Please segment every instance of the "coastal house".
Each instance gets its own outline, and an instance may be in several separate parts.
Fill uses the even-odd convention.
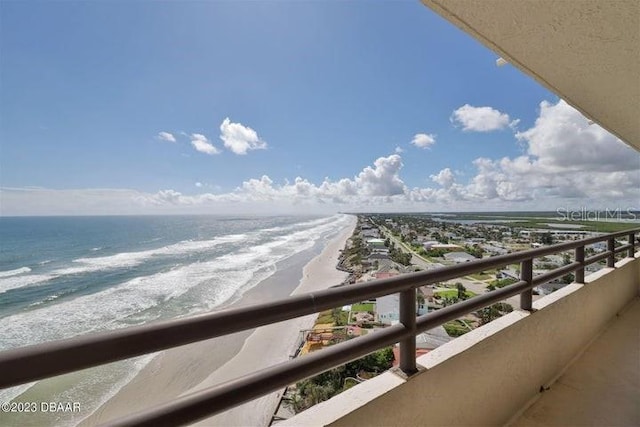
[[[385,325],[393,325],[399,321],[399,294],[393,294],[389,295],[386,295],[382,297],[376,298],[376,311],[377,321]],[[416,315],[422,315],[428,312],[427,304],[416,302]]]
[[[372,238],[367,240],[366,241],[367,245],[370,249],[374,250],[378,249],[382,249],[383,250],[388,248],[385,245],[385,241],[384,239],[376,238]]]
[[[434,245],[436,245],[441,244],[437,241],[433,241],[433,240],[431,241],[427,241],[422,243],[423,246],[426,251],[427,249],[427,251],[432,249]]]
[[[361,237],[364,239],[375,239],[380,237],[380,233],[378,229],[376,228],[372,228],[368,227],[370,228],[363,228],[361,231]]]
[[[381,266],[378,271],[374,273],[374,277],[377,279],[381,279],[393,277],[399,275],[400,273],[397,268],[396,269],[394,265],[390,265],[389,264]]]
[[[440,326],[417,335],[416,336],[416,357],[422,356],[437,348],[451,340],[444,327]],[[398,367],[400,354],[399,348],[396,344],[393,349],[394,353],[394,358],[393,367]]]
[[[377,321],[385,325],[391,325],[395,322],[399,322],[399,294],[394,294],[390,295],[386,295],[382,297],[376,298],[377,317]]]
[[[501,255],[506,254],[510,251],[504,247],[498,246],[494,243],[493,244],[489,243],[487,244],[481,244],[480,247],[486,252],[487,252],[492,255]]]

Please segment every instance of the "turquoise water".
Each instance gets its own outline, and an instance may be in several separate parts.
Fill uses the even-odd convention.
[[[216,310],[240,298],[242,294],[276,271],[279,262],[307,251],[310,257],[351,221],[345,214],[328,217],[236,217],[204,216],[0,218],[0,346],[1,350],[103,330],[114,329]],[[35,399],[50,401],[83,402],[83,412],[96,407],[132,378],[151,358],[144,357],[71,376],[0,390],[0,401]]]

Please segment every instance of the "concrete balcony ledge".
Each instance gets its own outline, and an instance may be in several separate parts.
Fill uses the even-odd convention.
[[[617,263],[615,269],[606,268],[585,277],[585,285],[574,283],[534,302],[534,312],[515,311],[456,339],[417,359],[422,371],[407,379],[390,371],[356,386],[280,424],[284,426],[338,426],[497,425],[531,425],[531,417],[537,417],[533,404],[575,363],[602,334],[604,330],[614,329],[618,320],[635,318],[627,315],[617,317],[627,305],[640,308],[640,251],[635,259],[627,258]],[[627,400],[640,405],[640,365],[636,363],[626,375],[630,375],[631,388],[627,387],[621,390],[636,390]],[[600,418],[598,423],[638,425],[640,414],[627,411],[630,419],[620,422],[620,417],[608,420]],[[638,350],[638,325],[630,338],[631,346]],[[608,349],[614,352],[629,352],[627,348]],[[554,424],[553,420],[545,420],[542,424]],[[621,339],[606,342],[621,344]],[[568,424],[566,419],[555,424]],[[610,360],[601,360],[606,366]]]

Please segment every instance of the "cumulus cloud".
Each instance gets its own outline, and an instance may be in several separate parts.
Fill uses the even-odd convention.
[[[297,210],[305,212],[324,212],[338,210],[473,210],[554,209],[567,206],[602,208],[640,208],[640,154],[597,125],[590,126],[582,115],[562,100],[556,103],[542,102],[538,118],[533,126],[516,134],[516,138],[526,149],[521,156],[497,158],[481,157],[471,162],[474,172],[462,183],[460,176],[447,167],[429,176],[434,186],[408,188],[401,176],[404,162],[398,153],[380,157],[353,176],[316,183],[299,176],[292,181],[276,182],[268,175],[247,179],[231,191],[188,195],[173,189],[164,189],[155,193],[145,193],[132,190],[90,190],[0,189],[3,215],[49,214],[147,213],[282,212]],[[193,134],[191,139],[211,145],[204,136]]]
[[[221,132],[220,137],[224,144],[224,146],[236,154],[240,155],[244,155],[250,150],[263,149],[267,149],[267,143],[259,138],[258,134],[252,128],[244,126],[240,123],[232,123],[229,118],[225,118],[220,127]]]
[[[417,147],[423,148],[425,149],[430,147],[435,144],[436,140],[436,135],[432,134],[419,133],[413,136],[411,143]]]
[[[198,189],[199,188],[203,187],[203,184],[200,182],[196,182],[195,185]]]
[[[157,138],[164,141],[176,143],[176,139],[173,134],[163,131],[157,134]]]
[[[208,139],[205,135],[199,134],[191,134],[190,137],[192,146],[198,151],[210,155],[219,154],[220,150],[213,145]]]
[[[520,120],[511,122],[508,114],[499,111],[491,107],[486,106],[482,107],[476,107],[466,104],[453,112],[449,120],[456,125],[461,125],[464,131],[487,132],[503,129],[511,125],[515,127]]]
[[[400,154],[404,152],[404,149],[399,146],[396,146],[395,150],[393,151],[397,154]]]
[[[525,131],[516,133],[517,139],[528,144],[528,154],[538,159],[537,166],[549,170],[583,170],[607,172],[623,170],[637,170],[639,166],[638,161],[638,153],[598,125],[589,125],[588,121],[582,114],[562,100],[555,104],[544,101],[540,104],[540,113],[533,127]]]
[[[363,195],[368,196],[390,196],[404,193],[405,186],[398,173],[403,166],[401,156],[394,154],[387,157],[381,157],[376,160],[373,167],[367,166],[355,179],[355,184]]]
[[[449,188],[453,185],[455,178],[453,173],[449,168],[445,168],[435,175],[430,175],[430,178],[435,182],[439,184],[445,188]]]
[[[617,200],[622,203],[640,200],[640,154],[600,127],[590,126],[585,118],[576,110],[561,99],[556,105],[545,101],[540,104],[540,113],[532,128],[516,133],[516,138],[527,146],[527,154],[522,156],[493,160],[482,158],[473,162],[478,171],[467,189],[470,195],[486,200],[499,199],[505,201],[532,200],[546,201],[547,204],[559,199],[579,201],[583,203],[613,202]]]

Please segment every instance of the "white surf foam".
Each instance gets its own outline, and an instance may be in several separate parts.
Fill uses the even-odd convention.
[[[24,287],[29,286],[36,284],[41,284],[50,280],[56,276],[44,274],[46,275],[34,275],[14,276],[0,279],[0,294],[1,294],[10,290]]]
[[[248,237],[244,234],[237,234],[235,235],[222,236],[209,240],[188,240],[165,246],[160,248],[143,251],[133,252],[124,252],[109,256],[99,257],[80,258],[72,261],[82,265],[77,267],[71,267],[57,270],[52,273],[55,275],[64,275],[84,273],[109,269],[124,268],[136,266],[155,256],[166,255],[177,255],[194,252],[208,250],[222,244],[242,241]]]
[[[32,270],[27,267],[5,272],[4,276],[0,275],[0,294],[9,290],[36,285],[41,285],[50,280],[63,276],[123,268],[130,268],[141,264],[155,256],[170,255],[177,255],[208,250],[220,245],[245,240],[248,235],[242,234],[222,236],[209,240],[189,240],[158,248],[144,251],[119,253],[112,256],[81,258],[72,261],[79,265],[54,270],[46,274],[20,275]]]
[[[17,269],[5,271],[0,271],[0,278],[9,277],[22,274],[27,273],[31,271],[31,268],[27,267],[22,267]]]

